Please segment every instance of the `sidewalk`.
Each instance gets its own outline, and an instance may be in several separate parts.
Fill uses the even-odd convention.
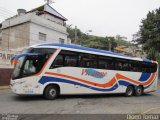
[[[10,89],[10,86],[0,86],[0,90]]]

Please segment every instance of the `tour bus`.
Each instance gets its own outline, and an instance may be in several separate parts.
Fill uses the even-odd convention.
[[[152,92],[157,89],[158,75],[158,63],[155,61],[127,56],[123,54],[102,50],[101,50],[74,45],[62,44],[39,44],[28,48],[21,54],[14,57],[12,62],[15,66],[11,80],[10,86],[13,92],[19,95],[43,95],[47,99],[55,99],[58,95],[77,94],[102,94],[100,95],[111,93],[123,93],[128,97],[133,95],[137,96],[141,96],[143,93]]]

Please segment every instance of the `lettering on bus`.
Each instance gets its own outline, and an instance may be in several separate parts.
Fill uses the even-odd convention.
[[[81,75],[90,76],[97,78],[104,78],[107,74],[107,72],[100,72],[90,68],[88,69],[82,69],[82,71]]]

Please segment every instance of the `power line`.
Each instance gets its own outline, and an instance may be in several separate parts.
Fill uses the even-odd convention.
[[[14,16],[15,13],[12,12],[9,10],[0,6],[0,17],[1,17],[1,19],[5,20],[4,19],[10,18],[11,16]],[[4,17],[3,19],[2,17]],[[13,10],[12,11],[13,11]],[[2,16],[2,17],[1,17]]]
[[[0,16],[4,17],[5,19],[10,17],[10,16],[4,13],[3,14],[0,10]]]
[[[15,14],[10,12],[6,10],[5,10],[0,7],[0,11],[8,14],[12,15]]]
[[[8,9],[7,7],[7,9],[1,6],[0,5],[0,9],[2,9],[9,13],[13,14],[14,9],[13,11],[13,9]]]

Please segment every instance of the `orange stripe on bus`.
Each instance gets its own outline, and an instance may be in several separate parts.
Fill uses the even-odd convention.
[[[54,75],[67,78],[79,81],[80,82],[86,83],[90,85],[101,87],[106,88],[106,87],[110,87],[114,85],[116,81],[115,77],[114,77],[108,82],[104,84],[101,84],[88,81],[78,78],[71,76],[57,73],[49,72],[45,72],[45,74],[52,75]]]
[[[138,85],[142,85],[145,86],[149,84],[153,81],[156,74],[157,73],[153,73],[149,79],[148,81],[144,82],[135,81],[135,80],[129,78],[117,73],[115,77],[114,77],[108,82],[104,84],[101,84],[88,81],[75,77],[67,75],[57,73],[49,72],[45,72],[45,74],[49,75],[53,75],[61,77],[63,77],[79,81],[80,82],[81,82],[91,85],[95,86],[102,87],[104,88],[113,86],[116,82],[116,78],[118,80],[123,80],[131,82]]]
[[[157,73],[152,73],[152,74],[149,79],[148,81],[144,82],[135,81],[135,80],[129,78],[117,73],[116,75],[117,79],[121,79],[129,81],[136,84],[146,86],[147,85],[153,81],[156,74]]]

